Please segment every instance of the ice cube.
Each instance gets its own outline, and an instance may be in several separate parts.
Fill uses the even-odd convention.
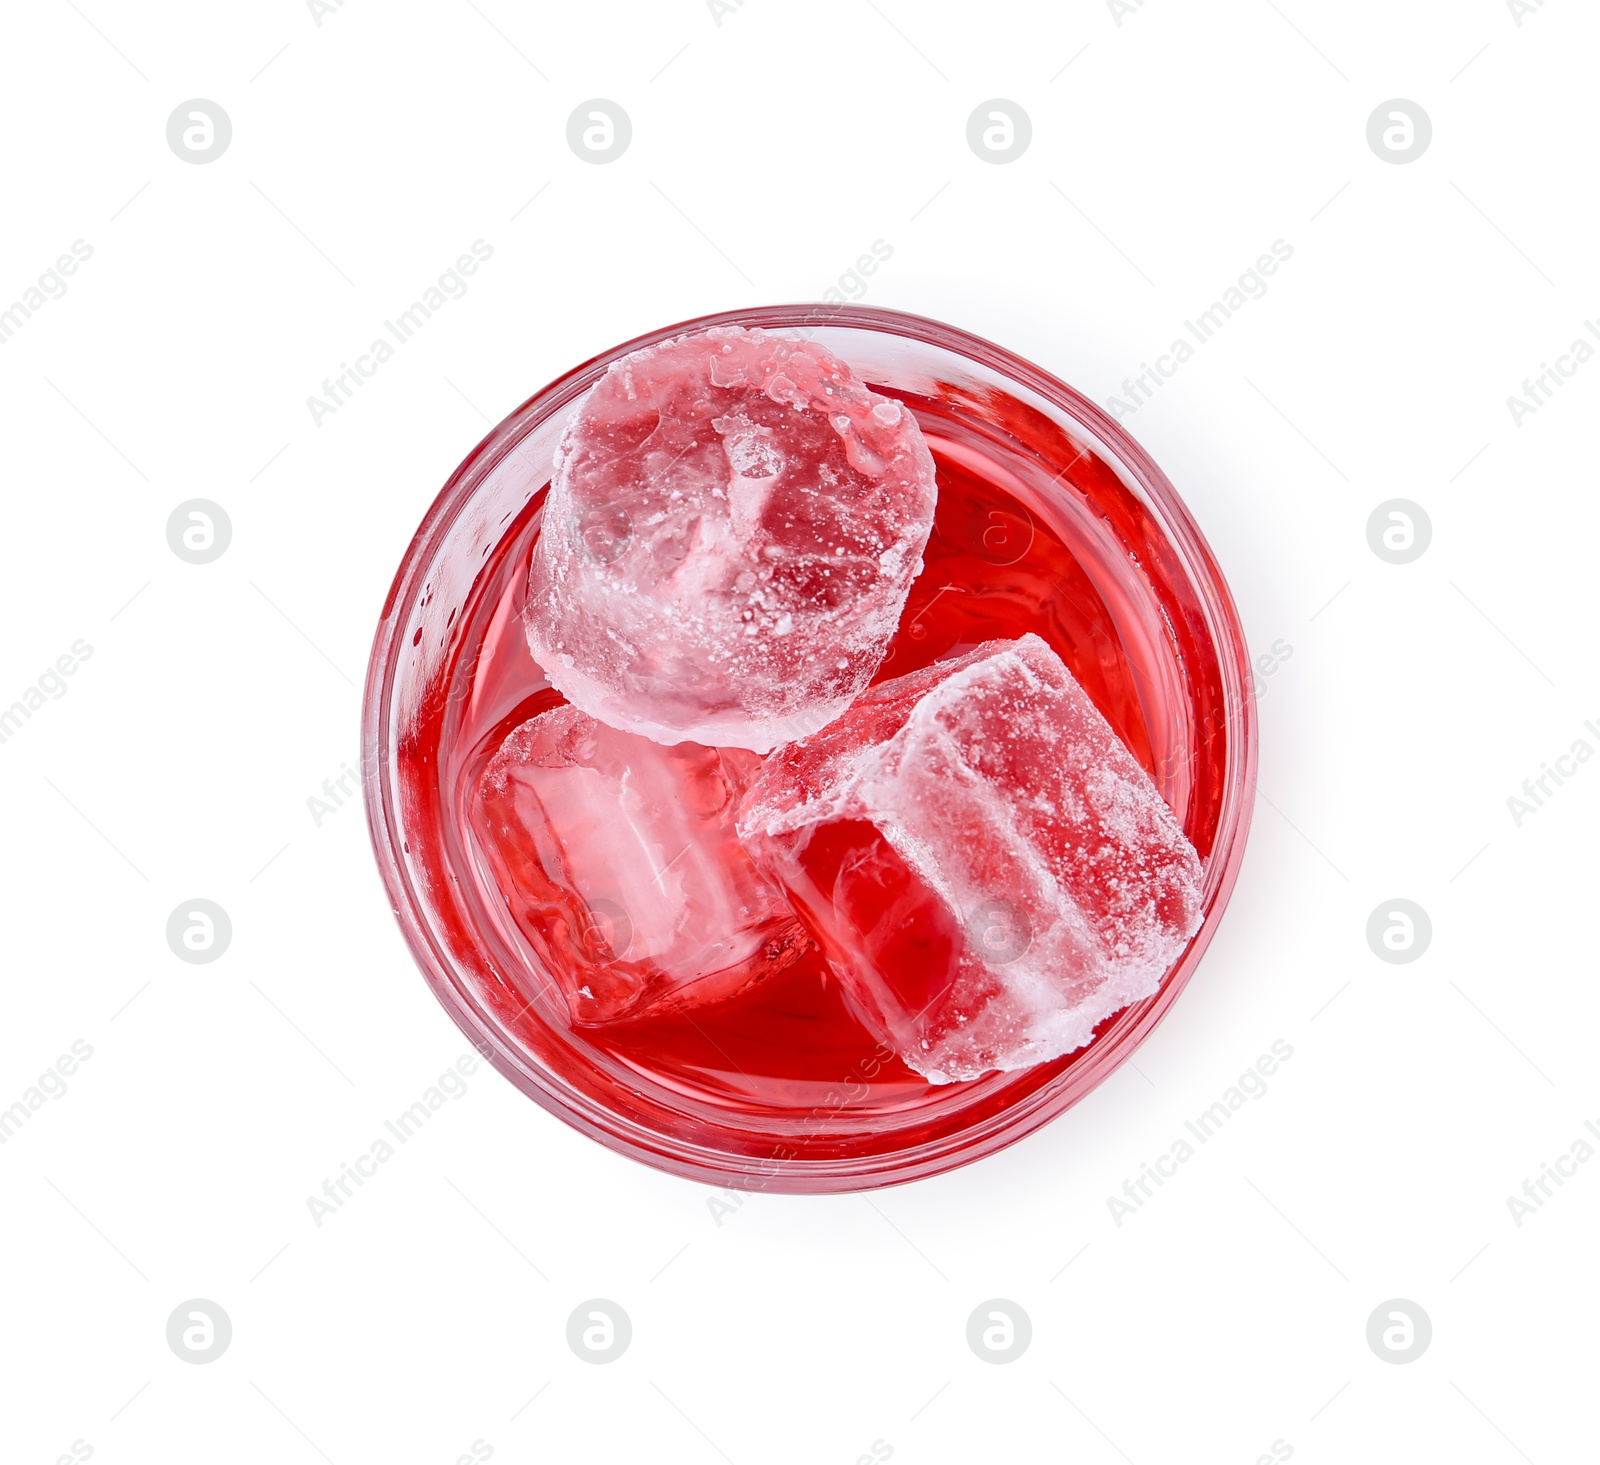
[[[755,756],[682,743],[670,748],[605,726],[574,707],[562,705],[524,722],[507,737],[478,782],[473,827],[517,929],[559,982],[574,1022],[592,1023],[639,1015],[664,1006],[689,1007],[725,998],[798,959],[812,944],[779,890],[756,870],[733,833],[734,810]]]
[[[1103,1019],[1154,992],[1201,923],[1202,867],[1176,816],[1054,651],[1035,634],[1013,641],[998,641],[873,688],[826,730],[769,756],[744,795],[736,823],[759,867],[783,884],[866,1022],[909,1066],[938,1083],[1041,1063],[1082,1048]]]
[[[763,751],[826,726],[868,683],[887,651],[931,528],[936,494],[933,459],[909,410],[867,388],[822,346],[756,330],[720,327],[679,337],[617,360],[575,408],[563,432],[531,567],[526,623],[532,655],[569,701],[612,726],[670,744],[683,740]]]

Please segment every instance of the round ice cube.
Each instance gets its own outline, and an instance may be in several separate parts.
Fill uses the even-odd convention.
[[[617,360],[577,405],[563,431],[531,569],[525,625],[534,658],[569,700],[598,720],[670,745],[685,740],[764,752],[826,726],[867,686],[888,648],[931,528],[936,496],[934,461],[910,411],[864,387],[848,367],[816,343],[737,327],[719,327],[678,337]]]

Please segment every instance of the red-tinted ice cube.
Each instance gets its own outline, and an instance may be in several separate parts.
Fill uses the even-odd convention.
[[[1054,651],[1032,633],[879,685],[822,732],[769,756],[743,796],[738,831],[760,868],[783,884],[866,1021],[909,1066],[938,1083],[1044,1062],[1083,1047],[1104,1018],[1154,992],[1201,923],[1202,867],[1177,818]]]
[[[560,984],[574,1022],[591,1023],[638,1015],[666,1005],[689,1007],[725,998],[796,960],[811,944],[780,891],[756,870],[733,833],[734,811],[754,755],[684,743],[669,747],[606,727],[570,705],[542,713],[512,731],[488,766],[476,791],[474,827],[487,862],[519,931]]]
[[[679,337],[618,360],[578,404],[563,431],[531,568],[526,623],[533,656],[566,698],[603,722],[669,744],[684,740],[763,751],[823,727],[866,687],[887,651],[931,528],[936,494],[933,459],[909,410],[871,391],[822,346],[756,330],[723,326]]]

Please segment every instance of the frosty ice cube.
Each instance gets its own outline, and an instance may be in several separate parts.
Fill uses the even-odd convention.
[[[515,926],[562,987],[573,1022],[591,1023],[636,1016],[670,1004],[683,1009],[722,999],[797,960],[812,944],[779,890],[757,871],[735,838],[732,817],[754,755],[682,743],[670,748],[605,726],[570,705],[541,713],[512,731],[487,767],[476,791],[474,830]]]
[[[568,700],[605,723],[669,744],[683,740],[762,751],[822,728],[865,688],[887,651],[931,528],[936,494],[933,461],[916,421],[905,408],[870,391],[822,346],[727,326],[681,336],[616,361],[577,406],[563,432],[531,568],[526,623],[533,656]]]
[[[1202,864],[1170,808],[1054,651],[1030,633],[1015,641],[989,641],[968,654],[874,687],[829,728],[768,758],[745,793],[736,822],[759,867],[784,885],[865,1020],[910,1067],[937,1083],[1041,1063],[1082,1048],[1105,1017],[1154,992],[1201,922]]]

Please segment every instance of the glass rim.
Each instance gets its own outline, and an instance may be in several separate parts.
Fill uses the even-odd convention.
[[[1151,1034],[1188,983],[1215,932],[1242,863],[1254,803],[1258,732],[1249,654],[1234,600],[1206,539],[1171,482],[1140,444],[1097,404],[1051,373],[984,338],[932,318],[870,306],[805,303],[731,309],[657,328],[591,357],[535,392],[486,433],[458,465],[434,499],[408,545],[383,604],[363,687],[361,732],[363,787],[369,834],[386,895],[411,954],[440,1004],[485,1057],[523,1093],[585,1135],[642,1162],[700,1183],[795,1194],[849,1191],[909,1182],[982,1158],[1027,1136],[1094,1091]],[[459,966],[431,928],[401,851],[404,843],[391,783],[394,695],[409,614],[450,531],[488,475],[528,433],[568,407],[618,358],[677,335],[720,325],[794,331],[808,327],[854,328],[938,347],[989,369],[1064,411],[1105,449],[1105,460],[1156,509],[1163,532],[1181,553],[1187,578],[1203,609],[1223,691],[1226,761],[1202,926],[1157,992],[1116,1014],[1081,1057],[1055,1078],[974,1124],[905,1148],[863,1156],[775,1160],[714,1148],[649,1129],[542,1073],[536,1058],[507,1034],[458,979]]]

